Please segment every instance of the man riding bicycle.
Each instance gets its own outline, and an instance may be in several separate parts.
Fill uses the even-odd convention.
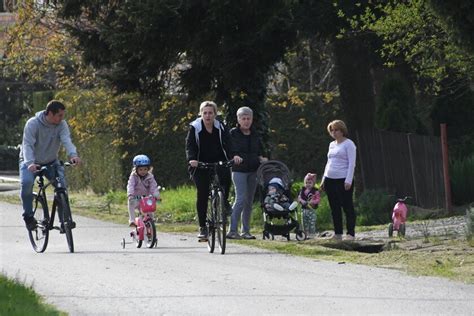
[[[35,228],[37,224],[33,214],[33,187],[36,173],[41,166],[46,165],[53,165],[56,169],[62,186],[66,188],[66,182],[64,176],[64,167],[60,165],[58,158],[59,149],[61,144],[65,147],[68,157],[73,164],[79,164],[81,160],[76,151],[76,148],[72,142],[68,125],[64,119],[65,112],[65,108],[64,104],[56,100],[51,100],[47,105],[45,110],[36,113],[35,117],[30,118],[25,125],[19,159],[19,165],[21,188],[20,192],[23,208],[23,216],[27,229],[31,230]],[[54,177],[54,170],[48,170],[46,176],[50,179]]]

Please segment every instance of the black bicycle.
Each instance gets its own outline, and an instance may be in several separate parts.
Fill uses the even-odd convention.
[[[34,192],[34,207],[33,211],[37,224],[35,228],[28,231],[31,244],[36,252],[41,253],[45,251],[47,247],[49,239],[49,231],[55,229],[66,235],[69,250],[72,254],[74,251],[74,246],[72,230],[76,225],[72,218],[67,189],[61,184],[57,169],[58,165],[52,164],[42,166],[37,173],[38,192]],[[54,188],[54,196],[51,214],[49,212],[48,204],[46,194],[46,190],[51,184]],[[50,170],[55,171],[52,179],[45,183],[46,174]],[[56,212],[59,218],[60,226],[53,226]],[[71,163],[59,161],[61,166],[71,166]]]
[[[216,234],[221,255],[224,254],[226,249],[226,241],[227,215],[225,196],[224,191],[220,183],[217,171],[220,168],[230,168],[233,164],[234,160],[228,160],[230,161],[212,163],[198,162],[198,168],[211,170],[211,177],[210,190],[206,224],[208,229],[208,236],[207,240],[209,253],[213,253],[215,248]]]

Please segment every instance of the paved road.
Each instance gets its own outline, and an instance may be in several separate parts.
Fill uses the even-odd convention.
[[[15,191],[19,192],[19,177],[18,175],[11,172],[0,171],[0,194],[7,193],[5,192],[11,191]],[[12,192],[10,192],[6,194],[10,194]]]
[[[141,313],[163,315],[167,314],[192,315],[209,314],[213,315],[246,314],[417,314],[474,315],[474,285],[467,285],[436,278],[406,276],[401,272],[349,264],[341,264],[301,258],[230,244],[226,255],[209,254],[204,244],[197,243],[193,237],[159,233],[159,247],[155,249],[137,249],[131,245],[121,250],[120,239],[129,232],[127,227],[98,221],[76,216],[77,228],[74,232],[77,253],[68,253],[65,237],[54,230],[50,238],[50,244],[44,254],[33,253],[20,217],[21,210],[18,206],[0,202],[0,257],[2,273],[20,280],[31,286],[49,302],[72,315],[129,315]]]

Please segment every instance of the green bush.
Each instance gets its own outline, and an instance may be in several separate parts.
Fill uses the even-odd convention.
[[[365,190],[358,198],[356,201],[357,211],[358,209],[357,218],[357,225],[371,225],[384,224],[389,222],[391,217],[391,213],[394,203],[394,198],[387,193],[383,190]]]
[[[109,191],[105,196],[107,203],[114,204],[127,204],[128,199],[127,198],[127,192],[125,191]]]
[[[195,220],[197,215],[196,210],[196,190],[194,186],[182,186],[172,190],[165,190],[161,192],[162,201],[162,205],[161,209],[165,211],[159,213],[160,219],[164,221],[171,222],[191,222]]]
[[[0,145],[0,170],[18,170],[19,160],[19,148],[11,146]]]
[[[466,158],[457,160],[452,160],[450,166],[451,164],[451,185],[453,200],[454,204],[461,205],[472,202],[474,201],[474,154]]]
[[[108,96],[106,91],[85,91],[76,90],[72,91],[59,91],[56,97],[65,102],[67,109],[67,120],[71,128],[71,133],[78,152],[83,162],[81,166],[67,170],[67,176],[69,187],[76,190],[85,189],[92,189],[94,193],[105,194],[110,191],[122,189],[125,187],[124,179],[119,151],[116,145],[113,145],[115,134],[104,124],[99,127],[86,125],[91,123],[90,121],[100,116],[94,106],[106,103]]]
[[[321,201],[316,211],[317,216],[316,227],[317,231],[332,230],[334,229],[333,225],[331,211],[327,197],[325,194],[322,194],[321,199]]]

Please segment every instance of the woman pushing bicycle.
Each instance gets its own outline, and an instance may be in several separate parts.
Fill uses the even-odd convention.
[[[234,151],[232,147],[229,132],[222,122],[216,119],[217,111],[217,104],[211,101],[205,101],[201,103],[199,111],[200,117],[190,123],[190,127],[186,139],[186,156],[189,166],[189,171],[197,190],[197,198],[196,205],[199,224],[199,232],[198,237],[200,240],[207,239],[208,235],[208,231],[206,225],[206,216],[209,193],[209,187],[211,179],[209,170],[197,168],[199,162],[206,162],[211,163],[233,159],[235,164],[239,164],[242,160]],[[226,207],[229,211],[231,208],[228,203],[228,199],[231,182],[231,173],[229,168],[219,168],[218,173],[219,180],[223,188],[225,196]]]

